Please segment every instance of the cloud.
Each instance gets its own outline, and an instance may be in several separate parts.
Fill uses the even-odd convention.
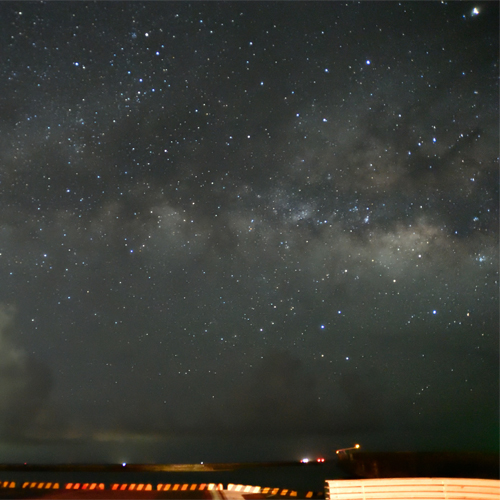
[[[284,351],[273,350],[264,356],[261,362],[250,376],[234,386],[225,402],[224,409],[218,413],[225,429],[242,430],[246,433],[262,433],[283,434],[299,432],[303,432],[310,429],[311,415],[318,415],[321,411],[316,392],[317,385],[314,376],[308,372],[301,360]]]
[[[0,438],[4,440],[15,440],[27,437],[32,433],[33,428],[49,395],[51,386],[51,377],[47,367],[27,354],[24,350],[17,348],[13,339],[15,331],[13,327],[14,311],[10,308],[0,305]]]

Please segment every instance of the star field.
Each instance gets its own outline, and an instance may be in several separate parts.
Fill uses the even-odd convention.
[[[0,4],[2,43],[0,107],[0,360],[5,368],[0,373],[0,450],[3,461],[27,459],[138,461],[285,458],[301,451],[297,440],[322,435],[316,446],[320,452],[360,436],[374,449],[450,449],[495,450],[498,446],[498,6],[493,3],[188,2],[7,3]],[[252,444],[238,451],[200,444],[216,436],[220,439],[250,439]],[[264,449],[270,438],[282,440],[274,452]]]

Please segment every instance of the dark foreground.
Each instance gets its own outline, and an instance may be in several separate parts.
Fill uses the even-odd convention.
[[[408,452],[388,453],[358,452],[352,453],[343,453],[338,455],[338,465],[348,477],[357,478],[437,477],[454,477],[492,479],[500,479],[499,456],[496,454],[472,453],[412,453]]]
[[[64,485],[55,488],[51,487],[46,488],[44,484],[40,483],[32,487],[18,488],[6,488],[0,489],[0,498],[7,499],[110,499],[165,499],[190,500],[203,499],[226,500],[254,500],[272,498],[297,499],[320,499],[324,498],[324,492],[305,492],[276,488],[258,488],[258,492],[254,487],[242,485],[230,485],[232,490],[206,489],[201,490],[200,486],[207,485],[172,485],[180,488],[165,490],[146,489],[146,484],[142,490],[128,488],[135,485],[126,485],[128,489],[101,489],[97,487],[91,490],[89,484],[80,485],[77,489]],[[182,486],[188,486],[185,490],[181,490]]]
[[[266,498],[320,499],[324,497],[325,481],[337,479],[428,477],[499,479],[499,455],[465,453],[371,453],[356,451],[338,454],[335,460],[327,460],[323,463],[313,463],[304,464],[293,462],[194,464],[114,464],[102,465],[68,464],[58,465],[36,464],[0,464],[0,498],[93,499],[180,499],[256,500]]]
[[[328,464],[302,464],[294,462],[211,464],[173,464],[159,465],[133,464],[121,465],[77,464],[73,465],[19,464],[0,465],[0,498],[41,498],[132,499],[181,499],[254,500],[268,498],[318,499],[324,496],[324,478],[335,476],[335,461]]]

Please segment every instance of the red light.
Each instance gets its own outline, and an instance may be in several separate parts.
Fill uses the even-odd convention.
[[[318,463],[322,463],[326,461],[325,460],[324,458],[318,458],[317,461]]]

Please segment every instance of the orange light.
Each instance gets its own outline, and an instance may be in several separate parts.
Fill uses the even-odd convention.
[[[336,454],[344,453],[350,450],[359,449],[360,447],[360,445],[359,444],[355,444],[354,446],[346,448],[343,448],[336,450]]]

